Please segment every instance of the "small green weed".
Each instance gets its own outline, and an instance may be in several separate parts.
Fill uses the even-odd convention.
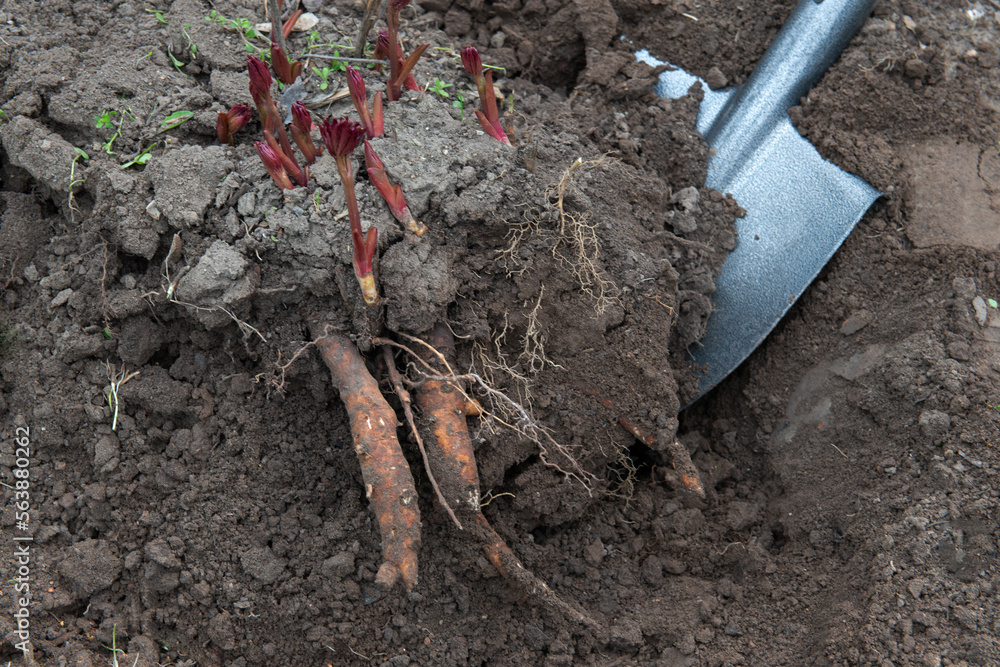
[[[259,46],[249,40],[266,40],[265,36],[256,31],[255,25],[250,19],[244,18],[230,19],[215,10],[211,10],[204,20],[217,24],[223,27],[238,31],[243,39],[245,51],[257,56],[266,62],[270,62],[270,53],[269,46]]]
[[[325,91],[329,86],[329,77],[335,70],[329,67],[321,67],[323,68],[312,67],[311,69],[321,78],[320,89]]]
[[[120,166],[122,170],[127,169],[133,166],[143,166],[147,164],[152,157],[151,152],[158,142],[157,142],[142,150],[137,155],[127,162]]]
[[[71,162],[70,179],[67,205],[70,212],[70,217],[71,223],[75,223],[75,215],[79,210],[75,202],[75,190],[76,186],[84,183],[86,179],[76,177],[77,162],[81,160],[89,160],[90,158],[88,154],[78,147],[74,147],[74,156]]]
[[[111,651],[112,653],[111,663],[112,667],[119,667],[118,657],[119,653],[123,655],[126,654],[124,650],[117,647],[116,642],[116,625],[114,623],[112,633],[112,646],[110,647],[102,645],[102,647]]]
[[[180,110],[169,114],[163,121],[157,134],[173,129],[190,120],[193,116],[193,112],[186,110]]]
[[[154,15],[156,19],[158,24],[165,25],[169,22],[164,18],[162,10],[145,9],[144,11]]]
[[[451,96],[446,89],[451,87],[454,85],[452,84],[444,82],[435,76],[434,82],[427,87],[429,91],[443,98],[448,98]]]
[[[191,23],[185,23],[182,30],[182,35],[186,41],[187,47],[190,52],[193,59],[197,58],[197,54],[198,48],[192,37],[190,36],[189,31],[191,27]]]
[[[106,109],[100,114],[95,117],[95,127],[99,129],[115,127],[115,117],[118,117],[117,126],[111,137],[102,143],[102,147],[109,156],[118,154],[112,150],[115,141],[121,136],[121,132],[123,125],[126,120],[135,121],[130,109],[120,112],[116,110]]]
[[[461,58],[460,53],[449,47],[436,47],[434,49],[442,52],[454,60],[460,60]],[[484,69],[490,69],[506,73],[506,69],[503,67],[490,65],[484,62],[482,65]]]
[[[170,61],[172,66],[179,72],[183,74],[182,69],[181,69],[185,64],[176,57],[173,53],[168,50],[167,55]]]
[[[465,98],[460,91],[456,91],[455,95],[457,99],[452,102],[452,106],[460,110],[461,117],[464,121],[464,112]]]
[[[335,71],[346,72],[346,62],[338,60],[337,59],[340,55],[339,49],[333,52],[333,59],[331,62],[331,71]]]
[[[109,109],[105,109],[101,114],[95,116],[95,126],[97,129],[101,129],[114,126],[114,116],[118,116],[118,111]]]

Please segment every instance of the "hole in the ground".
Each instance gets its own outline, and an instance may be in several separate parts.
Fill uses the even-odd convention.
[[[538,455],[533,454],[521,462],[513,465],[506,470],[504,476],[504,486],[511,484],[517,477],[540,460]]]
[[[163,345],[150,358],[149,363],[157,365],[169,371],[172,365],[176,362],[180,355],[180,346],[175,342]]]
[[[776,552],[780,551],[788,541],[786,533],[783,525],[778,524],[771,527],[772,549]]]
[[[538,526],[530,532],[536,544],[544,545],[557,538],[565,532],[574,528],[576,522],[568,522],[552,526],[546,525]]]

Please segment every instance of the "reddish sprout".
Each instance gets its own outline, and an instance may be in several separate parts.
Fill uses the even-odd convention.
[[[287,40],[299,19],[305,11],[300,8],[294,12],[284,24],[282,32],[286,40]]]
[[[250,82],[249,88],[253,100],[263,118],[266,114],[266,108],[271,101],[271,95],[270,91],[272,81],[269,69],[266,64],[254,55],[248,55],[247,60]]]
[[[276,42],[272,40],[270,49],[272,65],[276,74],[281,82],[286,85],[293,84],[301,72],[302,67],[302,63],[298,62],[290,62],[283,49]]]
[[[481,58],[477,49],[471,45],[460,51],[461,61],[465,70],[474,77],[478,86],[482,73],[482,65]]]
[[[280,188],[290,190],[294,188],[282,163],[278,155],[266,142],[254,142],[254,146],[257,151],[264,166],[275,182]]]
[[[480,99],[482,111],[476,110],[476,115],[484,131],[502,143],[511,145],[499,120],[496,96],[492,81],[492,71],[487,71],[484,76],[481,59],[476,48],[471,45],[462,50],[461,55],[463,66],[474,78]]]
[[[346,117],[335,120],[328,118],[321,122],[320,127],[321,136],[330,154],[336,158],[349,156],[360,142],[364,134],[364,128],[356,122]]]
[[[377,229],[373,226],[369,228],[367,234],[362,234],[360,214],[355,193],[353,167],[350,157],[365,133],[363,126],[345,117],[337,120],[325,119],[320,125],[320,133],[327,148],[335,160],[343,185],[348,211],[352,236],[353,251],[352,262],[365,304],[376,307],[380,301],[375,283],[373,271],[373,261],[377,243]]]
[[[292,153],[286,152],[272,133],[266,129],[263,132],[267,144],[277,155],[289,176],[292,179],[299,185],[305,187],[308,182],[308,172],[301,169],[298,164]]]
[[[390,66],[390,75],[387,84],[387,100],[391,102],[399,99],[403,85],[412,90],[420,90],[412,76],[412,70],[422,54],[430,45],[425,43],[417,47],[409,57],[404,58],[404,53],[400,46],[398,32],[400,11],[409,4],[410,0],[390,0],[387,14],[386,51]]]
[[[280,150],[291,162],[295,162],[294,153],[281,117],[271,96],[270,89],[272,80],[267,66],[256,56],[250,55],[247,60],[250,82],[250,91],[261,118],[262,125],[265,130],[276,136],[280,146]]]
[[[367,172],[370,180],[388,204],[392,215],[410,231],[421,237],[426,231],[426,226],[415,219],[410,212],[407,205],[400,185],[391,185],[385,170],[384,164],[375,152],[370,143],[365,139],[364,146],[364,152]]]
[[[237,104],[231,108],[228,112],[219,112],[217,119],[217,135],[220,142],[234,145],[234,135],[248,124],[251,118],[251,112],[249,106],[245,104]]]
[[[380,94],[375,97],[374,120],[369,111],[365,84],[362,76],[359,71],[348,65],[347,70],[348,87],[354,104],[366,133],[368,139],[383,135],[384,129]]]
[[[313,164],[317,156],[321,154],[317,149],[310,135],[313,125],[310,113],[301,101],[296,101],[291,107],[293,122],[290,131],[295,142],[308,164]]]
[[[385,30],[379,30],[377,36],[373,58],[377,60],[386,60],[389,56],[389,41],[388,32]],[[380,73],[383,71],[383,67],[382,63],[378,63],[373,66],[374,70]]]

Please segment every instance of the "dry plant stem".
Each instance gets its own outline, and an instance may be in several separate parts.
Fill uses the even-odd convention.
[[[382,350],[389,377],[402,406],[406,419],[422,457],[426,473],[439,501],[459,529],[464,528],[442,493],[435,477],[424,445],[415,424],[411,407],[411,398],[409,393],[405,388],[401,377],[396,367],[390,346],[383,346]]]
[[[442,490],[449,504],[453,504],[460,512],[465,511],[478,512],[480,508],[480,493],[478,471],[466,421],[465,408],[467,401],[465,393],[448,382],[439,380],[426,380],[416,392],[416,401],[423,414],[424,438],[427,444],[430,466],[440,473]],[[430,343],[445,359],[454,360],[455,351],[453,336],[445,324],[439,322],[431,332]],[[425,361],[431,363],[437,361],[436,356],[426,349],[421,353]]]
[[[366,367],[356,346],[345,335],[334,333],[316,336],[315,343],[331,373],[332,379],[348,412],[355,448],[361,467],[367,496],[379,523],[382,542],[383,560],[376,577],[376,584],[383,589],[389,589],[401,578],[409,591],[416,585],[418,577],[417,555],[420,542],[420,518],[414,481],[396,437],[397,419]]]
[[[380,12],[382,0],[365,0],[365,10],[363,20],[360,27],[353,54],[355,58],[363,58],[368,40],[368,36]]]
[[[578,168],[584,165],[582,158],[578,158],[563,174],[557,187],[557,207],[560,218],[560,235],[565,235],[565,229],[566,215],[564,209],[564,196],[573,172]]]
[[[286,54],[290,54],[281,23],[281,11],[277,0],[267,0],[267,8],[269,16],[271,20],[271,36],[283,50]]]

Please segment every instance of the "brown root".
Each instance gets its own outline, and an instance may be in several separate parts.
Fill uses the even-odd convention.
[[[478,472],[466,421],[467,397],[454,380],[442,378],[427,378],[419,388],[416,399],[427,425],[424,438],[432,465],[439,470],[440,485],[449,502],[454,503],[457,513],[465,519],[465,526],[480,540],[485,555],[501,574],[524,594],[537,600],[544,606],[563,615],[567,618],[593,629],[601,628],[598,623],[560,598],[530,571],[524,567],[502,538],[497,534],[481,511]],[[431,333],[430,342],[436,352],[428,349],[421,355],[426,365],[443,360],[450,369],[455,357],[453,335],[446,325],[439,323]]]
[[[447,382],[439,380],[426,380],[417,393],[416,400],[423,413],[424,435],[431,467],[439,473],[439,483],[448,504],[454,507],[478,512],[480,508],[479,483],[477,466],[467,428],[465,412],[467,400],[463,393]],[[430,344],[447,358],[454,355],[454,341],[449,328],[440,322],[431,333]],[[425,349],[424,360],[432,364],[436,359]]]
[[[369,372],[356,346],[343,334],[327,333],[316,337],[315,344],[331,373],[332,379],[348,412],[356,452],[361,465],[366,494],[379,523],[382,542],[383,562],[376,577],[376,583],[380,588],[389,589],[401,578],[408,590],[416,585],[418,577],[417,555],[420,542],[420,517],[414,481],[407,462],[402,453],[396,434],[398,422],[395,414],[382,395],[376,382]]]

